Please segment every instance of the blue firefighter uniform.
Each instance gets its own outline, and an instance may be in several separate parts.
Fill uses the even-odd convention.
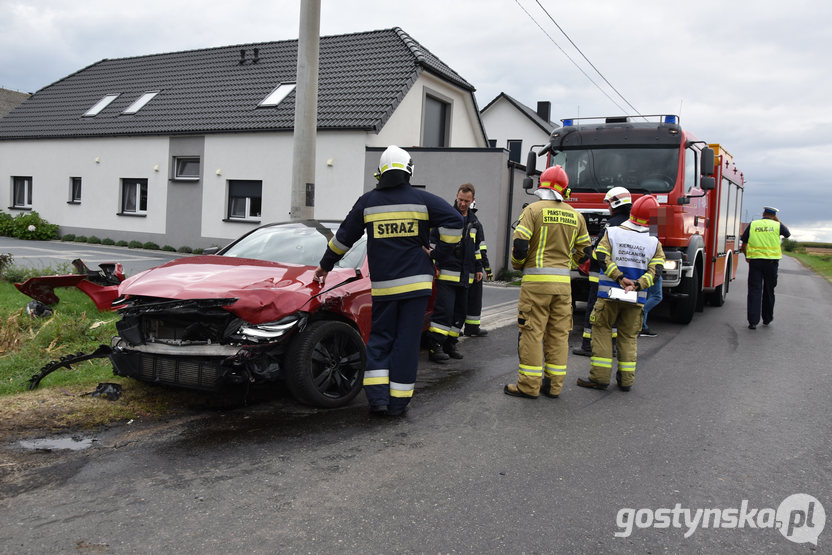
[[[433,287],[434,267],[430,257],[424,248],[428,247],[430,228],[440,229],[440,241],[436,248],[443,255],[459,241],[462,225],[462,217],[451,205],[436,195],[411,187],[409,171],[398,170],[398,164],[395,169],[382,168],[377,188],[362,195],[351,209],[333,238],[320,262],[320,267],[327,272],[366,231],[369,267],[373,298],[371,332],[367,347],[367,359],[363,385],[371,409],[391,415],[401,414],[412,397],[416,380],[421,332],[428,301]]]
[[[455,347],[463,328],[467,309],[468,289],[476,280],[476,273],[482,272],[481,259],[477,257],[480,239],[478,221],[470,209],[467,216],[463,217],[464,225],[460,242],[452,249],[436,249],[435,254],[436,264],[439,271],[437,278],[437,294],[429,330],[429,339],[432,359],[436,360],[437,349],[441,347],[445,352],[456,358],[462,358]],[[441,245],[439,230],[435,229],[431,231],[431,244]]]
[[[481,321],[483,286],[484,279],[491,279],[493,275],[487,255],[487,247],[484,235],[483,226],[477,217],[475,208],[470,208],[469,213],[472,217],[472,221],[476,225],[477,229],[476,249],[475,258],[479,260],[482,267],[483,279],[479,281],[475,280],[468,289],[466,314],[465,319],[464,334],[468,336],[486,336],[488,331],[481,329]]]

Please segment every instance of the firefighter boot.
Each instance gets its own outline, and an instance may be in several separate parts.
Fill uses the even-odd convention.
[[[478,325],[466,325],[464,335],[472,337],[484,337],[488,335],[488,331],[483,329]]]
[[[584,356],[589,357],[592,355],[591,346],[591,339],[587,338],[583,338],[582,341],[581,346],[572,350],[572,353],[580,356]]]
[[[521,372],[518,376],[518,380],[517,384],[509,384],[504,387],[504,394],[531,399],[536,399],[538,398],[541,387],[542,376],[538,375],[532,376]]]
[[[544,376],[541,387],[541,393],[548,398],[558,398],[562,388],[565,376],[555,376],[554,378]]]
[[[458,340],[455,338],[448,338],[443,345],[442,349],[445,354],[451,358],[456,359],[463,359],[464,357],[457,349],[458,344]]]
[[[618,387],[621,391],[630,391],[634,381],[634,372],[625,370],[626,371],[617,370],[616,375],[616,380]]]
[[[442,343],[433,336],[433,334],[429,333],[428,338],[429,360],[433,362],[444,363],[450,358],[443,350]]]

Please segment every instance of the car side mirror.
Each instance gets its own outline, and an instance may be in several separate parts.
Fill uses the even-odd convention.
[[[526,191],[531,190],[534,186],[534,182],[532,177],[528,176],[526,176],[523,181],[522,185],[523,187]]]
[[[705,191],[707,191],[715,189],[715,178],[711,176],[703,176],[700,180],[700,188]]]
[[[212,255],[217,253],[220,249],[220,248],[216,246],[214,246],[203,249],[203,254],[206,255]]]

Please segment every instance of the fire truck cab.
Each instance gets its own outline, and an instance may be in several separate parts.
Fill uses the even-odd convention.
[[[635,117],[577,118],[561,120],[563,125],[552,132],[548,146],[529,152],[524,189],[532,189],[537,157],[547,155],[547,167],[560,163],[569,177],[569,194],[567,202],[583,214],[593,240],[604,231],[609,212],[603,200],[607,191],[616,186],[628,188],[634,199],[646,194],[654,195],[661,206],[656,221],[651,223],[651,230],[661,241],[667,260],[662,273],[664,302],[669,303],[672,321],[687,324],[696,311],[702,311],[706,298],[716,307],[723,304],[737,267],[744,178],[734,165],[733,158],[722,146],[701,141],[682,127],[677,115],[649,115]],[[572,274],[573,300],[587,299],[589,279],[575,270]]]

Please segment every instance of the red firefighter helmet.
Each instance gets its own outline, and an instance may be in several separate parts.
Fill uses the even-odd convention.
[[[547,169],[541,174],[539,182],[539,188],[554,190],[561,194],[568,188],[568,177],[564,169],[558,164]]]
[[[637,225],[648,227],[650,220],[650,216],[656,216],[659,204],[656,198],[649,195],[645,195],[635,201],[631,208],[629,221]]]

